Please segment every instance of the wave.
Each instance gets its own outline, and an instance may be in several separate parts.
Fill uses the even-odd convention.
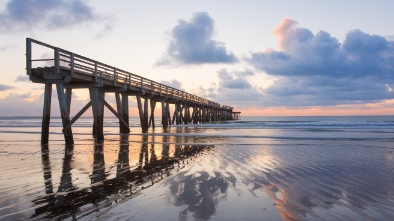
[[[350,121],[230,121],[226,122],[216,122],[200,124],[172,125],[170,127],[190,127],[213,128],[236,128],[240,129],[259,128],[263,129],[267,128],[300,129],[339,129],[343,128],[347,129],[356,128],[372,129],[387,128],[394,129],[394,121],[362,121],[358,122]],[[0,127],[41,127],[42,124],[41,119],[16,119],[0,119]],[[76,121],[72,126],[75,127],[92,127],[93,122],[90,120]],[[104,127],[118,127],[119,123],[117,119],[112,119],[109,121],[104,122]],[[50,127],[62,127],[61,119],[57,119],[50,123]],[[130,122],[130,127],[140,127],[140,122],[135,121]],[[156,121],[160,123],[160,120]]]

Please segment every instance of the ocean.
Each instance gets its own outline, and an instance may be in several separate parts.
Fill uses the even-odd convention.
[[[129,135],[119,134],[118,119],[106,117],[104,124],[105,142],[97,142],[92,137],[92,119],[88,117],[81,118],[73,126],[75,146],[65,146],[60,118],[51,118],[49,146],[40,146],[41,117],[0,117],[0,220],[207,220],[394,220],[394,116],[277,117],[245,117],[239,120],[215,122],[205,124],[172,126],[167,130],[157,127],[142,135],[138,117],[130,119],[131,131]]]

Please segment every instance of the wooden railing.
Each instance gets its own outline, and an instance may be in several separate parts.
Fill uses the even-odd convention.
[[[153,93],[175,99],[192,102],[218,108],[229,109],[233,109],[232,107],[219,104],[175,88],[162,84],[140,76],[123,70],[88,58],[60,48],[55,47],[39,41],[27,37],[26,42],[26,65],[27,75],[30,75],[33,67],[33,62],[48,62],[53,61],[53,66],[56,73],[60,73],[60,70],[70,70],[71,76],[76,72],[88,75],[93,76],[97,79],[100,79],[113,82],[113,85],[127,85],[128,88],[136,88],[142,91],[148,90]],[[53,57],[38,59],[33,59],[32,56],[33,44],[53,50]]]

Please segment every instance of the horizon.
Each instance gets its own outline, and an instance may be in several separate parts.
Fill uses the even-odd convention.
[[[394,117],[394,113],[393,115],[263,115],[241,115],[240,117],[241,120],[243,116],[244,117]],[[43,117],[39,115],[35,115],[27,116],[29,115],[21,116],[14,115],[12,116],[0,116],[0,120],[2,118],[11,118],[15,117],[20,118],[35,118],[40,119]],[[82,116],[78,118],[91,118],[94,116],[88,115],[82,115]],[[61,115],[51,115],[51,118],[57,118],[61,119]],[[118,117],[112,115],[110,116],[105,115],[104,118],[116,118]],[[139,116],[133,115],[128,116],[131,118],[140,118]],[[161,115],[155,115],[155,118],[161,118]],[[183,125],[188,126],[188,124]],[[194,124],[189,124],[189,125],[193,125]]]

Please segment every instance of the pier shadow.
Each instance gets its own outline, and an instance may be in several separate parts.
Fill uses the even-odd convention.
[[[185,159],[197,155],[204,150],[212,148],[212,146],[201,145],[193,147],[192,145],[176,145],[175,152],[171,154],[170,149],[169,136],[163,136],[157,137],[146,135],[141,135],[141,146],[137,166],[130,166],[130,148],[129,135],[122,135],[119,138],[119,148],[116,165],[115,177],[108,179],[108,174],[106,170],[105,151],[105,144],[101,141],[96,141],[93,146],[93,164],[88,177],[90,180],[90,185],[82,188],[78,188],[74,185],[71,170],[76,169],[72,167],[74,148],[73,146],[65,146],[60,183],[56,189],[52,183],[53,177],[50,161],[48,146],[42,148],[42,165],[45,188],[43,196],[39,197],[32,201],[35,205],[35,211],[31,218],[38,219],[61,219],[67,217],[71,217],[76,220],[76,214],[105,207],[118,202],[118,199],[124,199],[132,196],[136,194],[142,189],[148,188],[171,174],[171,171],[176,171],[180,164],[185,163]],[[162,143],[156,143],[156,139],[162,137]],[[158,152],[156,150],[156,145],[161,145]]]

